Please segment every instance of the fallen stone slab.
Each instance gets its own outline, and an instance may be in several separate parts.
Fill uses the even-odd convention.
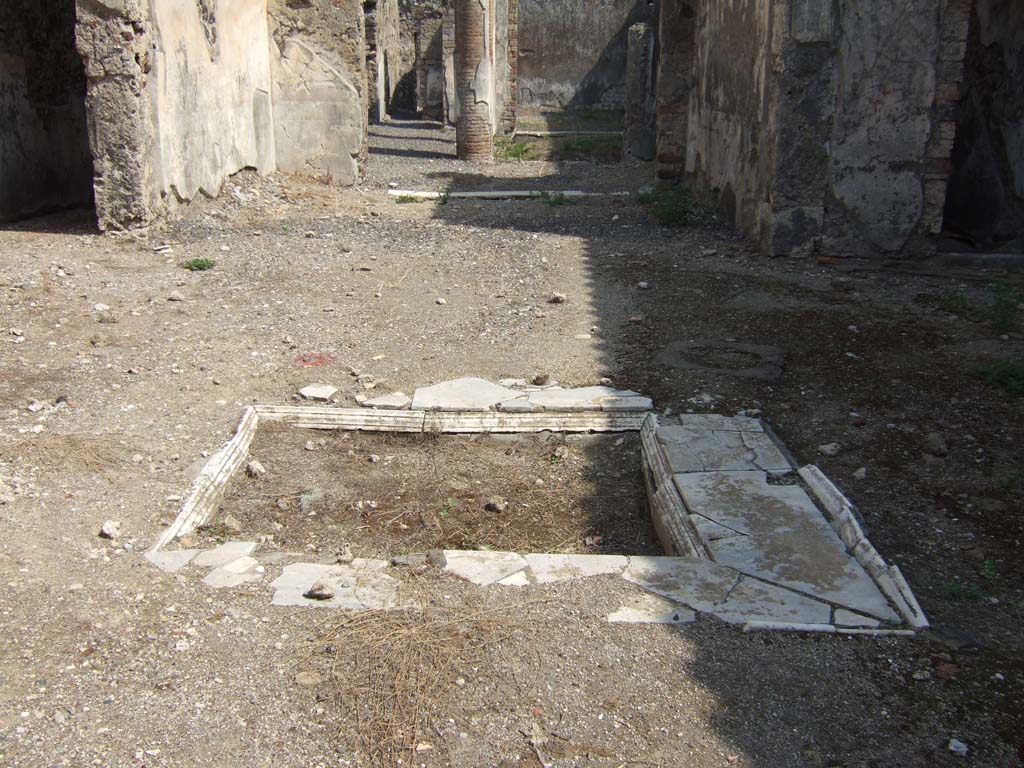
[[[257,546],[256,542],[230,541],[210,550],[202,551],[193,558],[192,564],[199,567],[218,568],[250,555],[255,551]]]
[[[271,603],[276,606],[298,606],[341,609],[354,611],[375,610],[390,610],[411,607],[414,603],[401,597],[401,581],[383,572],[387,567],[387,561],[369,561],[356,559],[352,564],[340,565],[330,565],[315,563],[297,563],[286,566],[281,575],[270,584],[275,590]],[[314,585],[319,585],[318,597],[308,597]],[[332,597],[326,597],[332,591]]]
[[[664,425],[657,428],[657,441],[667,458],[672,472],[677,473],[719,471],[754,471],[758,470],[782,473],[793,471],[794,467],[766,433],[725,430],[710,430],[686,426]]]
[[[730,417],[719,414],[682,414],[674,419],[680,426],[697,429],[717,431],[764,432],[764,425],[759,419],[747,416],[736,416]]]
[[[608,397],[600,400],[601,409],[605,411],[620,412],[645,412],[653,409],[653,402],[651,398],[640,396],[635,397]]]
[[[170,573],[174,573],[189,564],[202,550],[197,549],[184,549],[180,550],[164,550],[147,552],[144,556],[149,562],[157,567],[161,570]]]
[[[608,574],[621,574],[629,564],[629,557],[614,555],[564,554],[528,554],[524,556],[536,584],[544,584]]]
[[[323,402],[329,402],[333,396],[338,392],[337,388],[327,384],[312,384],[304,387],[298,391],[299,396],[307,400]]]
[[[603,409],[603,403],[607,400],[611,406],[628,399],[633,403],[637,402],[632,398],[640,398],[648,403],[650,399],[644,398],[638,393],[628,390],[617,390],[606,385],[568,389],[547,388],[537,391],[529,392],[528,398],[531,403],[547,410],[560,411],[599,411]]]
[[[257,570],[259,564],[254,558],[245,556],[210,571],[202,581],[206,585],[215,588],[233,588],[249,582],[260,580],[263,576]]]
[[[696,612],[679,604],[652,594],[644,594],[638,596],[625,605],[607,616],[606,620],[610,623],[651,624],[682,624],[693,623],[696,619]]]
[[[829,624],[831,617],[831,608],[827,604],[773,585],[751,579],[728,567],[714,562],[689,558],[647,557],[631,557],[623,578],[649,591],[730,623],[744,623],[750,621],[778,621],[790,623]]]
[[[416,390],[412,400],[412,410],[437,411],[463,411],[476,412],[492,410],[499,403],[523,397],[524,393],[501,386],[480,378],[469,377],[444,382]]]
[[[842,609],[836,609],[834,619],[834,623],[837,627],[852,628],[876,628],[880,626],[880,622],[876,619],[865,616]]]
[[[444,571],[481,586],[487,586],[498,582],[522,571],[528,567],[527,560],[515,552],[468,551],[458,550],[445,550],[444,554],[447,562]]]
[[[364,400],[360,403],[363,407],[387,410],[405,410],[411,407],[412,401],[408,396],[403,393],[399,392]]]
[[[709,545],[717,562],[742,572],[816,598],[872,615],[888,622],[898,623],[899,618],[876,584],[855,559],[847,554],[841,542],[831,529],[803,529],[718,540]]]
[[[499,411],[510,413],[523,413],[544,410],[527,399],[521,397],[516,399],[503,401],[499,403],[497,407]]]

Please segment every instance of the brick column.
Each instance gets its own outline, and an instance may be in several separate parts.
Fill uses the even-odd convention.
[[[487,59],[487,38],[489,34],[486,21],[486,0],[454,0],[455,20],[455,53],[454,60],[455,82],[460,108],[456,130],[457,155],[459,159],[486,163],[493,159],[493,140],[490,113],[491,86],[490,81],[490,68]]]

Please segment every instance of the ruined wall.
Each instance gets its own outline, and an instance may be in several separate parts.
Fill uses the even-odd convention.
[[[416,23],[415,43],[416,49],[416,78],[417,110],[428,119],[443,120],[445,112],[445,90],[446,86],[445,51],[442,20],[444,12],[440,5],[418,4],[415,11]]]
[[[364,8],[359,0],[272,0],[270,9],[272,34],[271,57],[277,164],[281,171],[321,174],[337,184],[352,184],[358,180],[368,149],[367,137],[368,111]]]
[[[656,90],[656,174],[661,181],[676,181],[685,173],[688,129],[689,102],[694,78],[694,60],[696,45],[695,31],[696,3],[701,0],[664,0],[661,4],[658,22],[659,45]]]
[[[655,32],[651,25],[644,23],[633,24],[629,31],[624,129],[624,148],[626,156],[645,161],[653,160],[655,153],[655,89],[656,85]]]
[[[86,126],[86,80],[82,62],[75,49],[75,0],[53,0],[49,3],[40,3],[36,0],[7,0],[0,15],[0,221],[20,218],[43,210],[87,204],[92,200],[92,165]]]
[[[952,172],[945,208],[945,225],[947,230],[983,246],[1024,240],[1024,11],[1017,0],[977,0],[971,17],[966,56],[962,99],[956,115],[956,141],[952,157]]]
[[[270,98],[270,56],[266,0],[220,0],[214,7],[201,0],[152,0],[152,12],[154,49],[150,85],[153,94],[159,190],[170,201],[191,201],[199,192],[214,197],[227,177],[248,166],[264,173],[275,169],[273,116]]]
[[[367,90],[370,120],[380,122],[389,114],[393,98],[401,76],[402,55],[400,33],[400,20],[398,0],[364,0],[365,17]]]
[[[158,215],[160,207],[154,160],[154,129],[152,119],[152,101],[147,91],[150,71],[151,27],[147,2],[143,0],[78,0],[77,46],[85,68],[89,137],[94,170],[94,196],[98,225],[103,230],[122,230],[146,227]]]
[[[506,60],[504,69],[505,75],[505,88],[503,96],[503,106],[499,123],[499,132],[506,134],[514,132],[517,124],[518,94],[518,58],[519,50],[518,35],[519,13],[519,0],[506,0],[507,4],[506,23]]]
[[[619,107],[623,105],[627,49],[627,31],[630,25],[643,20],[647,0],[605,0],[585,3],[578,0],[518,0],[518,40],[519,46],[518,79],[519,104],[532,107]]]
[[[695,87],[690,95],[686,149],[686,173],[701,196],[712,200],[744,231],[757,233],[763,215],[762,202],[768,200],[774,165],[774,117],[776,81],[771,65],[773,0],[722,0],[699,3],[695,20],[697,47],[694,62]]]
[[[679,154],[686,153],[684,175],[693,187],[716,205],[769,254],[790,254],[819,249],[838,254],[912,253],[941,228],[964,54],[968,0],[900,0],[694,0],[693,56],[683,44],[674,50],[663,44],[659,87],[658,172],[661,178],[679,177]],[[686,33],[689,1],[665,0],[662,11],[662,34]]]

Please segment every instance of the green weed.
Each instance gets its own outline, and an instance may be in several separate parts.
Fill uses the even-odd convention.
[[[612,161],[621,160],[623,144],[623,137],[616,135],[597,135],[558,139],[554,142],[551,152],[552,159],[565,161],[594,159]]]
[[[540,191],[534,195],[541,203],[554,207],[567,205],[571,205],[573,201],[568,198],[564,193],[558,192],[553,193],[546,191]]]
[[[1024,394],[1024,361],[1001,360],[997,362],[976,367],[970,372],[974,376],[987,384],[1001,388],[1013,394]]]
[[[216,263],[212,260],[207,258],[194,258],[185,261],[181,265],[184,269],[195,272],[206,271],[214,268]]]
[[[951,580],[943,583],[943,589],[946,595],[949,599],[974,601],[979,599],[982,594],[981,590],[977,585],[965,583],[959,581]]]
[[[535,159],[533,148],[529,142],[521,141],[516,141],[510,137],[499,137],[495,142],[495,160],[499,162],[522,162],[528,160]]]
[[[993,302],[989,310],[989,315],[994,330],[1000,334],[1006,334],[1014,330],[1017,326],[1019,307],[1024,298],[1019,290],[1007,285],[998,285],[993,288]]]
[[[638,203],[648,208],[657,220],[663,225],[678,228],[686,227],[693,222],[695,210],[694,202],[688,190],[681,187],[676,188],[660,189],[649,192],[640,193],[635,197]]]
[[[409,195],[401,195],[396,198],[396,204],[408,204],[417,203],[421,202],[421,198]]]

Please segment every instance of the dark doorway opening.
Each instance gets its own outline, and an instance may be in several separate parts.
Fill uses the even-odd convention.
[[[93,206],[93,165],[89,146],[85,100],[86,82],[84,68],[75,46],[75,0],[0,0],[0,222],[9,222],[56,210]]]
[[[1024,87],[1024,18],[1017,0],[976,0],[971,16],[961,98],[957,118],[957,130],[944,214],[944,224],[947,234],[978,248],[1020,250],[1024,244]]]

